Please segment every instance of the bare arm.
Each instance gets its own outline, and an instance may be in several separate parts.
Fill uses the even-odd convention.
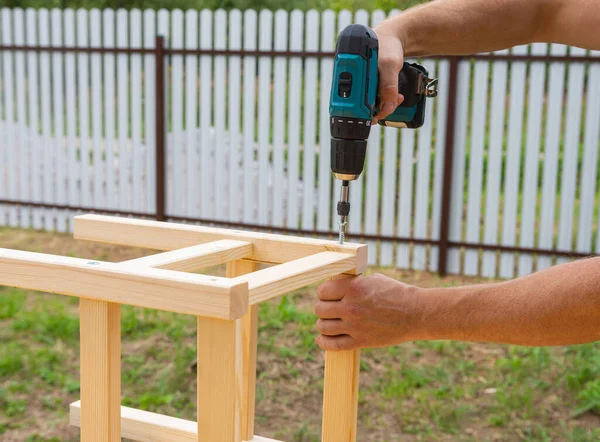
[[[514,344],[532,346],[570,345],[600,340],[600,258],[592,258],[558,266],[524,277],[506,282],[451,288],[418,289],[379,275],[342,281],[330,281],[319,287],[319,301],[315,310],[320,319],[317,326],[322,335],[317,338],[317,344],[326,349],[388,346],[408,341],[437,339]]]
[[[381,23],[374,29],[380,40],[380,93],[382,103],[397,101],[397,75],[402,66],[403,56],[434,55],[446,54],[457,55],[497,50],[538,41],[568,44],[590,49],[600,49],[600,34],[597,29],[600,18],[600,1],[596,0],[437,0],[415,7]],[[381,105],[383,110],[378,117],[386,116],[385,105]],[[393,110],[396,106],[388,106],[387,110]]]
[[[423,298],[424,313],[423,318],[430,317],[434,320],[426,327],[434,340],[438,336],[458,340],[507,343],[536,346],[549,345],[568,345],[600,340],[600,258],[594,258],[554,267],[522,278],[497,284],[477,285],[460,289],[427,290]]]

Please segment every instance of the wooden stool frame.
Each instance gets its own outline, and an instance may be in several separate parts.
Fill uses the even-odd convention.
[[[367,264],[367,246],[357,244],[338,244],[332,241],[95,215],[82,215],[74,219],[74,238],[158,250],[162,253],[118,263],[112,263],[5,249],[0,249],[0,285],[16,287],[79,297],[81,329],[80,355],[81,399],[70,406],[70,423],[81,428],[81,441],[86,442],[118,442],[123,437],[138,441],[169,442],[278,442],[254,435],[254,419],[258,314],[258,304],[283,294],[327,278],[351,277],[364,271]],[[121,406],[121,362],[120,307],[121,303],[197,316],[198,337],[197,342],[197,423]],[[356,437],[359,367],[359,351],[325,352],[325,367],[322,442],[354,442]],[[226,278],[192,273],[204,268],[227,263]],[[271,264],[266,268],[259,270],[259,264]]]

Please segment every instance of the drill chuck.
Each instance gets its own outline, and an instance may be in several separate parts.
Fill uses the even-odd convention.
[[[347,139],[331,138],[331,169],[337,179],[348,181],[355,180],[359,177],[363,170],[365,161],[367,145],[367,141],[358,139]]]

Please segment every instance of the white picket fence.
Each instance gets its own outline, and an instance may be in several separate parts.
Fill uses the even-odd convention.
[[[336,229],[335,203],[339,189],[330,174],[328,105],[333,59],[250,55],[170,55],[167,63],[167,211],[168,215],[323,231]],[[597,178],[600,131],[600,63],[465,61],[459,63],[449,240],[584,252],[600,252],[600,237],[597,233]],[[0,51],[0,199],[151,213],[155,212],[155,59],[153,54],[11,51]],[[352,22],[374,26],[387,16],[381,11],[336,12],[264,11],[43,10],[1,9],[0,44],[106,48],[154,48],[156,35],[165,36],[168,48],[279,51],[334,51],[337,32]],[[440,83],[440,96],[428,103],[426,125],[418,131],[373,127],[364,174],[351,187],[350,232],[439,240],[448,94],[449,61],[428,59],[423,62]],[[449,251],[448,271],[470,275],[512,277],[554,264],[553,257],[454,248]],[[369,240],[371,264],[436,271],[439,247]],[[0,226],[68,231],[73,211],[20,207],[0,204]],[[534,44],[499,53],[585,56],[587,51],[561,45]]]

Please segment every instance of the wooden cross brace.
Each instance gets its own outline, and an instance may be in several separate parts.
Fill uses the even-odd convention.
[[[258,304],[291,291],[328,278],[348,277],[362,273],[367,266],[367,247],[359,244],[340,244],[323,240],[95,215],[75,216],[74,238],[160,250],[165,252],[119,263],[113,263],[4,249],[0,249],[0,285],[16,287],[79,297],[81,328],[81,400],[71,404],[71,425],[80,426],[82,442],[118,442],[123,437],[138,441],[167,442],[193,441],[208,442],[277,442],[254,435],[254,418],[258,316]],[[197,316],[198,337],[197,344],[198,371],[197,423],[121,406],[121,365],[120,307],[121,303]],[[358,392],[359,351],[326,352],[322,441],[327,442],[355,442]],[[227,268],[226,278],[193,273],[186,273],[225,263]],[[259,269],[260,264],[269,264],[267,268]]]

